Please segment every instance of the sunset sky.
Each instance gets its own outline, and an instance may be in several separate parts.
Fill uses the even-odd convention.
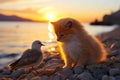
[[[25,18],[27,18],[35,20],[44,21],[48,20],[48,18],[52,20],[53,18],[54,20],[63,17],[71,17],[77,19],[82,22],[89,22],[94,21],[97,17],[97,19],[102,20],[103,15],[106,14],[110,14],[110,13],[118,10],[119,8],[120,10],[120,0],[0,0],[0,14],[12,15],[16,15]]]

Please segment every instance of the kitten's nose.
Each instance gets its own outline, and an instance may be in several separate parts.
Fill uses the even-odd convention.
[[[57,37],[57,41],[60,41],[59,37],[58,39]]]

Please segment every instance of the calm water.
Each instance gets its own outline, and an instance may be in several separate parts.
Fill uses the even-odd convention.
[[[48,33],[48,23],[43,23],[27,22],[0,22],[0,57],[3,54],[19,53],[22,53],[25,49],[30,48],[31,44],[34,40],[42,40],[40,41],[44,42],[49,40]],[[111,27],[95,26],[91,26],[87,24],[83,24],[85,27],[85,29],[94,34],[96,34],[108,31],[113,30],[115,26]],[[11,60],[13,60],[13,57],[12,59],[8,58],[3,58],[1,59],[0,60],[0,65],[4,64],[2,63],[6,64]]]

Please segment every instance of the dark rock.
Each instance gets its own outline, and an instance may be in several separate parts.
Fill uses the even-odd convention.
[[[102,80],[116,80],[115,77],[106,75],[105,74],[102,78]]]
[[[87,72],[84,72],[82,73],[76,77],[80,80],[96,80],[92,77],[91,73]]]
[[[109,53],[108,57],[116,56],[120,55],[120,50],[116,50],[112,51],[111,53]]]
[[[109,70],[109,73],[111,76],[120,75],[120,69],[118,68],[113,68]]]
[[[40,80],[49,80],[49,77],[47,76],[41,76]]]
[[[65,67],[67,68],[64,68],[61,70],[55,73],[58,75],[59,75],[66,80],[66,78],[70,78],[73,74],[73,72],[70,67]]]
[[[25,71],[24,69],[20,69],[15,71],[10,75],[11,77],[12,78],[17,78],[26,72]]]
[[[115,80],[120,80],[120,74],[119,76],[115,76]]]
[[[57,75],[53,76],[54,77],[50,80],[61,80],[61,77],[58,75]]]
[[[4,75],[8,75],[12,72],[10,70],[6,69],[4,69],[2,73]]]
[[[75,74],[81,74],[83,72],[83,68],[82,68],[79,66],[75,66],[73,70]]]
[[[40,80],[40,77],[38,76],[34,77],[30,80]]]
[[[108,70],[106,69],[96,69],[93,73],[93,75],[96,79],[101,80],[101,79],[103,75],[107,75],[108,74]]]

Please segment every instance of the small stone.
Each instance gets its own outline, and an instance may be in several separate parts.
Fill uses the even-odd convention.
[[[116,75],[115,80],[120,80],[120,75],[118,76],[117,77]]]
[[[34,77],[30,80],[40,80],[40,77],[38,76]]]
[[[10,70],[6,69],[4,70],[3,70],[2,74],[5,75],[9,75],[11,73]]]
[[[51,79],[54,80],[61,80],[60,77],[61,76],[56,75]]]
[[[111,76],[120,75],[120,69],[118,68],[112,68],[114,69],[110,69],[109,72],[109,73]]]
[[[88,72],[84,72],[77,76],[78,79],[83,80],[96,80],[92,77],[91,73]]]
[[[40,80],[49,80],[49,77],[47,76],[41,76]]]
[[[73,76],[72,74],[72,79],[70,80],[77,80],[77,78],[78,74],[74,74]]]
[[[115,50],[111,52],[110,52],[108,56],[108,57],[115,56],[119,55],[120,53],[120,51],[119,50]]]
[[[101,80],[101,79],[103,75],[107,75],[108,71],[107,69],[96,69],[93,73],[93,75],[96,79]]]
[[[16,78],[17,78],[21,75],[25,73],[24,69],[20,69],[15,71],[11,74],[11,77]]]
[[[36,76],[32,73],[29,73],[25,78],[28,80],[30,80],[34,77]]]
[[[100,64],[92,64],[94,65],[89,65],[85,67],[91,72],[93,72],[97,70],[98,69],[102,68],[104,65]]]
[[[84,71],[83,70],[80,66],[75,66],[74,69],[73,69],[75,74],[80,74]]]
[[[104,75],[102,78],[102,80],[117,80],[112,76]]]
[[[56,73],[56,74],[61,76],[62,78],[62,80],[66,79],[65,80],[67,79],[65,78],[68,78],[72,76],[73,74],[73,72],[70,67],[65,67],[67,68],[64,68],[61,70],[57,72]]]

